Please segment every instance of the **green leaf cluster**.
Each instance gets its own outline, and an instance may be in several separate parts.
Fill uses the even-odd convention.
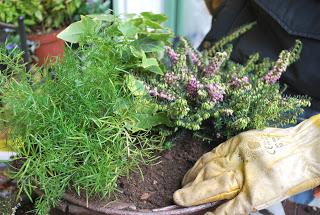
[[[19,16],[23,16],[28,30],[33,29],[40,30],[44,32],[53,30],[54,29],[58,29],[69,23],[73,21],[74,17],[78,12],[79,8],[84,7],[85,2],[81,0],[67,0],[69,1],[61,0],[0,0],[0,22],[16,24]]]
[[[80,21],[73,23],[58,35],[59,38],[71,43],[88,44],[95,46],[95,38],[100,40],[106,37],[112,38],[115,47],[121,47],[125,46],[127,49],[122,50],[122,54],[131,57],[130,60],[124,63],[128,69],[133,68],[137,71],[137,67],[143,70],[158,74],[162,74],[163,70],[157,61],[163,56],[164,50],[164,46],[170,43],[173,35],[170,29],[166,28],[161,25],[167,19],[164,15],[149,13],[151,12],[144,12],[139,15],[128,15],[124,18],[113,16],[108,14],[83,16]]]

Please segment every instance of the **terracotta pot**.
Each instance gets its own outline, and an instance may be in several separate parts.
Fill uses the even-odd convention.
[[[72,195],[68,194],[65,194],[62,202],[58,205],[58,209],[63,212],[70,214],[77,215],[201,215],[208,211],[212,211],[223,202],[222,201],[213,203],[202,204],[202,205],[183,208],[175,205],[169,206],[162,208],[151,209],[141,210],[136,210],[130,209],[129,204],[115,204],[111,205],[92,202],[88,202],[76,198]]]
[[[39,47],[35,50],[36,57],[37,56],[39,61],[36,63],[40,66],[41,66],[50,62],[55,62],[58,56],[61,60],[63,58],[64,50],[64,41],[56,37],[57,35],[60,31],[56,31],[48,34],[37,34],[29,35],[27,39],[38,43]]]

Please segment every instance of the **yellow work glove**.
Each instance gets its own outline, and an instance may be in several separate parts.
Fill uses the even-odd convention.
[[[209,152],[203,155],[187,173],[182,182],[183,188],[174,192],[174,200],[176,204],[183,206],[191,206],[220,200],[229,199],[229,201],[221,205],[213,212],[208,214],[227,215],[239,215],[248,214],[257,210],[263,209],[275,203],[283,200],[295,194],[314,188],[320,184],[320,114],[305,121],[294,127],[284,129],[276,128],[267,128],[263,130],[253,130],[242,133],[228,140]]]

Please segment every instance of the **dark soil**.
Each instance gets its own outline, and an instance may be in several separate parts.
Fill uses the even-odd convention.
[[[214,144],[210,144],[195,140],[190,134],[185,134],[174,140],[175,144],[171,149],[162,153],[158,164],[152,165],[145,165],[141,166],[143,177],[140,172],[135,172],[131,174],[129,178],[125,177],[120,178],[119,183],[118,183],[120,191],[117,195],[118,201],[129,203],[134,203],[137,208],[144,209],[156,208],[163,207],[174,204],[173,201],[172,196],[174,192],[181,187],[181,182],[185,174],[203,154],[214,148]]]

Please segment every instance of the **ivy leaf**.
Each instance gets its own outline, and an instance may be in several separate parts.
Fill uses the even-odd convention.
[[[148,34],[149,38],[156,40],[160,40],[165,42],[168,43],[169,43],[169,41],[172,37],[172,33],[170,32],[153,32],[155,33],[150,33]]]
[[[130,50],[134,57],[135,56],[137,58],[142,58],[145,54],[142,49],[139,49],[134,46],[130,46]]]
[[[164,43],[161,41],[152,39],[147,37],[142,37],[144,38],[140,38],[133,42],[133,44],[135,47],[135,48],[139,50],[140,49],[147,53],[152,52],[158,53],[162,53],[164,50]]]
[[[135,121],[134,122],[132,126],[133,132],[136,132],[140,130],[144,130],[149,129],[158,125],[165,124],[169,125],[170,123],[170,122],[166,114],[164,113],[146,114],[141,113],[143,114],[137,113],[139,114],[134,114]]]
[[[119,25],[119,29],[122,33],[125,36],[131,38],[135,37],[140,31],[141,30],[132,23],[130,22],[124,22]]]
[[[70,25],[65,29],[57,35],[57,37],[65,41],[72,43],[78,43],[81,36],[84,32],[84,26],[82,22],[80,21],[76,21],[78,22],[73,23]]]
[[[128,75],[126,78],[126,83],[128,88],[134,96],[141,96],[146,95],[147,91],[146,91],[144,83],[142,81],[138,80],[132,75]]]
[[[114,16],[110,14],[93,14],[89,15],[86,15],[89,17],[93,19],[94,20],[96,20],[108,22],[113,22],[115,20],[115,16]]]
[[[162,23],[166,21],[167,21],[168,18],[165,15],[161,14],[155,14],[151,12],[142,12],[141,14],[143,17],[155,22]]]
[[[146,26],[150,27],[154,29],[163,29],[163,26],[162,26],[158,23],[154,21],[150,20],[145,20],[145,22]]]
[[[130,100],[126,98],[117,98],[115,102],[115,106],[114,111],[115,114],[122,115],[126,113],[130,108],[131,104],[131,100]]]
[[[43,16],[41,12],[42,11],[37,10],[39,11],[34,12],[36,13],[34,14],[37,19],[41,21],[43,20]]]
[[[151,72],[162,75],[163,73],[163,72],[160,67],[156,58],[148,58],[144,55],[142,59],[142,63],[141,66],[145,69]]]
[[[81,37],[86,33],[93,33],[96,31],[97,27],[100,22],[95,21],[89,17],[85,16],[83,16],[80,21],[75,22],[70,25],[65,29],[57,35],[57,37],[65,41],[72,43],[78,43]]]
[[[138,27],[142,27],[143,23],[144,23],[144,19],[140,17],[136,18],[134,18],[130,20],[131,23]]]
[[[134,106],[132,106],[132,107],[134,111],[131,111],[131,115],[129,124],[126,124],[134,131],[132,132],[136,132],[140,130],[145,130],[162,124],[169,125],[171,124],[169,119],[166,113],[164,112],[159,112],[157,108],[157,104],[154,103],[147,100],[142,97],[139,97],[142,99],[137,100]]]

